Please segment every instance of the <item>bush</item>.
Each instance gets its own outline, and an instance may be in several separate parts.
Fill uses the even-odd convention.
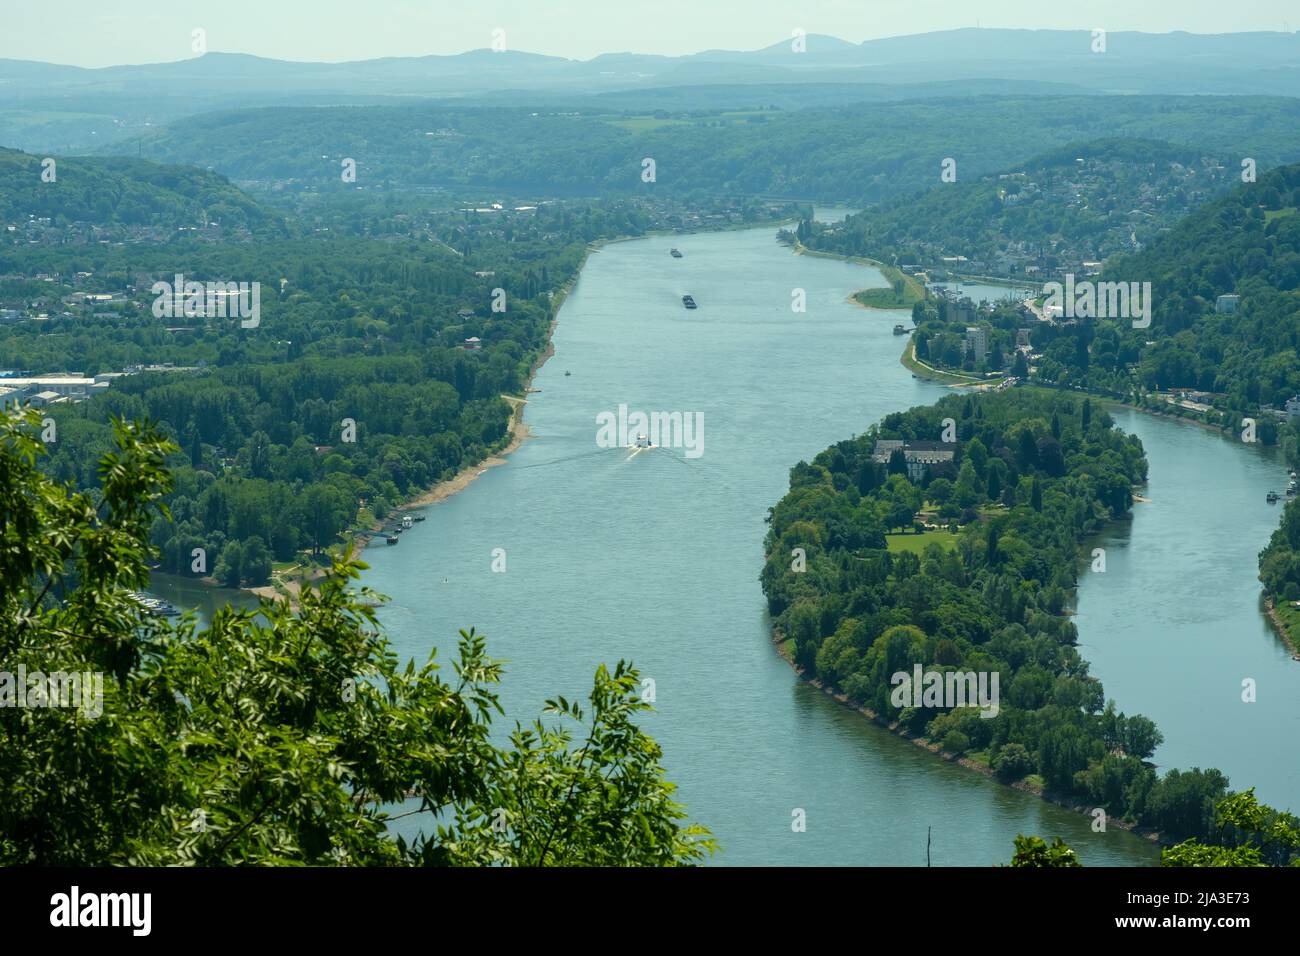
[[[1011,782],[1020,779],[1033,770],[1033,761],[1025,747],[1015,742],[1006,744],[1000,748],[993,762],[993,768],[997,776],[1005,782]]]
[[[963,732],[956,730],[952,730],[947,733],[941,742],[941,746],[944,751],[956,755],[960,755],[970,749],[971,744],[969,739]]]

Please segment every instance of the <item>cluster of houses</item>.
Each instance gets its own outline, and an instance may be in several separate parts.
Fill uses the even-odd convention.
[[[1042,281],[1061,280],[1068,273],[1078,278],[1098,275],[1104,259],[1120,251],[1139,252],[1144,245],[1136,236],[1160,230],[1231,183],[1231,172],[1210,156],[1192,164],[1166,163],[1153,182],[1133,182],[1130,176],[1120,198],[1114,196],[1116,184],[1127,182],[1113,167],[1128,161],[1095,155],[1077,158],[1072,166],[1042,171],[1032,177],[1024,171],[999,175],[996,184],[997,200],[1006,207],[1044,203],[1060,209],[1085,208],[1099,197],[1116,198],[1131,208],[1118,208],[1108,217],[1104,234],[1089,237],[1087,247],[1058,238],[1042,242],[1026,242],[1013,235],[997,235],[990,249],[954,251],[926,241],[911,242],[919,261],[898,263],[901,270],[912,275],[932,269],[958,274],[1016,277]]]
[[[163,224],[96,223],[87,221],[58,222],[50,218],[31,215],[26,219],[0,224],[0,244],[49,245],[163,242],[178,234],[208,241],[220,241],[234,238],[245,239],[249,237],[248,230],[241,226],[231,229],[214,222],[201,222],[195,225],[175,227]]]
[[[15,370],[0,370],[0,410],[22,405],[38,408],[84,401],[106,391],[118,379],[129,375],[150,372],[193,372],[202,370],[202,366],[177,366],[171,363],[127,366],[122,372],[105,372],[90,376],[67,372],[42,375],[33,375]]]

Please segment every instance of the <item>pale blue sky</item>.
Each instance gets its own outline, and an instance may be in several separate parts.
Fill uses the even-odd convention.
[[[453,53],[489,46],[493,29],[504,29],[508,48],[585,59],[603,52],[682,54],[711,48],[754,49],[788,38],[794,29],[834,35],[850,41],[971,26],[1125,30],[1209,33],[1282,30],[1300,28],[1300,7],[1292,0],[1098,0],[1088,3],[1033,0],[577,0],[0,0],[4,4],[0,57],[92,66],[169,61],[191,57],[190,32],[198,26],[207,30],[209,48],[285,59],[333,61]]]

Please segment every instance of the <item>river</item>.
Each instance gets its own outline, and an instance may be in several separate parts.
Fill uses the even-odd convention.
[[[912,377],[898,362],[903,340],[892,335],[895,314],[867,311],[847,301],[852,291],[884,283],[878,271],[830,259],[794,256],[763,229],[615,242],[592,255],[559,315],[554,356],[538,374],[525,418],[534,434],[502,467],[490,469],[461,494],[427,510],[428,520],[403,535],[400,546],[368,549],[366,583],[393,599],[379,617],[400,653],[423,660],[434,646],[447,661],[458,628],[474,625],[488,636],[490,652],[509,661],[501,699],[511,719],[530,720],[549,696],[585,697],[597,664],[631,658],[655,683],[657,711],[644,724],[665,748],[665,766],[692,818],[710,827],[723,847],[718,863],[924,865],[928,827],[933,865],[985,865],[1009,859],[1016,834],[1062,835],[1092,864],[1151,864],[1156,849],[1119,829],[1093,835],[1089,820],[950,764],[871,724],[797,678],[774,649],[759,583],[766,510],[786,492],[790,467],[900,408],[936,400],[945,390]],[[689,460],[679,448],[657,448],[637,455],[596,445],[596,416],[623,404],[634,410],[703,413],[703,455]],[[794,810],[806,811],[807,832],[792,832]],[[491,570],[497,548],[505,550],[506,572]],[[796,289],[806,293],[807,312],[793,312]],[[686,311],[679,298],[689,291],[700,308]]]
[[[1148,486],[1140,492],[1150,503],[1135,503],[1133,522],[1114,525],[1088,545],[1105,549],[1105,573],[1081,571],[1078,598],[1079,649],[1120,709],[1152,717],[1167,739],[1152,758],[1161,768],[1218,767],[1239,790],[1255,785],[1259,799],[1281,809],[1300,810],[1300,662],[1294,661],[1262,612],[1256,558],[1279,522],[1282,505],[1265,503],[1268,490],[1285,490],[1287,475],[1278,449],[1234,441],[1208,430],[1122,408],[1112,408],[1118,426],[1143,440],[1150,465]],[[1244,703],[1242,681],[1255,681],[1256,702]]]

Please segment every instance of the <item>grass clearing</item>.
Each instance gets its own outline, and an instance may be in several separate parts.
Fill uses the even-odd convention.
[[[926,531],[920,534],[910,533],[886,535],[887,547],[890,552],[897,553],[906,551],[920,555],[930,543],[936,543],[946,550],[950,550],[955,547],[957,536],[945,531]]]

